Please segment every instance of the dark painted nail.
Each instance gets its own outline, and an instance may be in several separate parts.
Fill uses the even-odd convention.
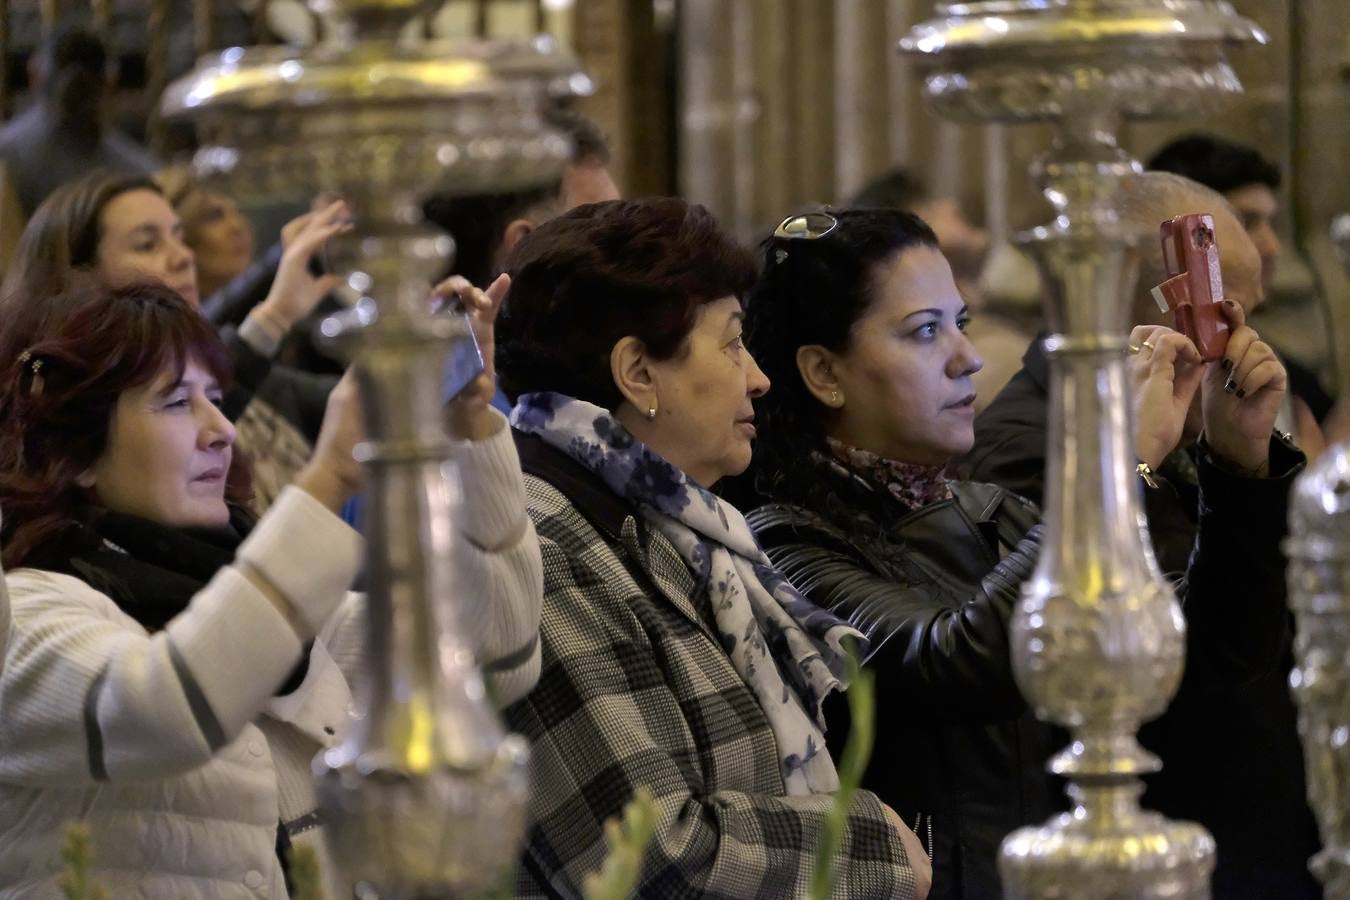
[[[1231,371],[1234,365],[1232,361],[1226,357],[1221,360],[1221,366],[1224,371]]]
[[[1236,391],[1236,396],[1240,399],[1244,398],[1246,394],[1245,390],[1239,387]]]
[[[1236,308],[1237,305],[1236,302],[1230,299],[1226,299],[1222,302],[1230,308]]]
[[[1231,378],[1226,381],[1224,385],[1224,390],[1230,394],[1235,392],[1237,388],[1236,382]]]

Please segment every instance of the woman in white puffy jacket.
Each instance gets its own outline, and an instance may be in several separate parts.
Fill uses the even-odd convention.
[[[159,285],[92,287],[40,301],[44,310],[12,308],[0,328],[0,539],[11,620],[0,642],[0,898],[57,897],[62,838],[71,821],[85,821],[94,835],[93,877],[115,897],[184,898],[286,897],[284,847],[319,841],[310,760],[342,737],[361,653],[362,597],[347,592],[362,559],[362,540],[336,514],[360,483],[351,451],[360,429],[355,390],[345,382],[333,392],[314,458],[256,526],[241,510],[247,495],[246,465],[233,450],[234,429],[218,409],[229,361],[212,327],[175,292]],[[491,327],[500,299],[457,284],[470,309],[489,367],[452,405],[447,416],[461,477],[453,521],[455,574],[481,656],[504,703],[524,695],[539,677],[538,630],[542,580],[537,542],[525,510],[522,477],[505,419],[487,405],[493,391]]]

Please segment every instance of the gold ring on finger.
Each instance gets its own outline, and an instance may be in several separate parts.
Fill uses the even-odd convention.
[[[1143,340],[1141,346],[1148,348],[1151,352],[1155,351],[1156,347],[1152,342],[1148,340]]]
[[[1128,352],[1131,354],[1138,354],[1141,350],[1141,346],[1138,344],[1132,342],[1128,344]]]

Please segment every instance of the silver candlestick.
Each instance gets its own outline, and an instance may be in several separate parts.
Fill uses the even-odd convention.
[[[1329,448],[1296,482],[1290,516],[1290,536],[1287,542],[1289,598],[1296,617],[1295,668],[1290,677],[1297,704],[1306,765],[1309,802],[1316,814],[1323,846],[1309,866],[1325,886],[1327,900],[1350,900],[1350,443]],[[1333,223],[1332,236],[1346,268],[1350,272],[1350,214],[1343,214]]]
[[[473,339],[463,317],[433,316],[428,309],[430,282],[444,265],[452,243],[419,214],[424,197],[511,190],[559,178],[571,148],[542,116],[550,99],[585,92],[589,82],[550,40],[405,43],[398,38],[407,23],[430,6],[422,0],[309,0],[310,9],[324,17],[330,41],[310,49],[234,48],[207,58],[164,94],[165,116],[194,120],[202,140],[194,165],[202,177],[223,179],[235,197],[271,200],[335,190],[356,210],[356,230],[329,243],[329,255],[355,267],[350,283],[368,295],[342,323],[325,322],[325,335],[354,343],[369,440],[357,449],[368,471],[368,673],[347,739],[315,761],[317,784],[330,853],[348,887],[362,898],[433,898],[471,896],[498,886],[516,861],[524,830],[528,788],[524,742],[506,734],[488,698],[461,620],[450,556],[449,444],[442,425],[441,368],[449,348]]]
[[[1160,762],[1137,743],[1138,725],[1162,712],[1179,683],[1184,655],[1184,623],[1175,597],[1153,559],[1142,515],[1126,400],[1127,301],[1137,276],[1129,249],[1135,238],[1120,226],[1113,205],[1121,181],[1141,169],[1115,142],[1124,117],[1197,116],[1242,88],[1224,57],[1225,44],[1266,38],[1226,3],[1209,0],[991,0],[937,4],[935,18],[914,28],[901,44],[925,74],[927,96],[940,114],[976,122],[1051,122],[1056,130],[1052,148],[1034,167],[1057,218],[1028,237],[1046,277],[1051,386],[1045,504],[1047,535],[1036,570],[1024,590],[1010,629],[1015,675],[1038,716],[1071,729],[1073,742],[1049,763],[1051,771],[1067,777],[1074,810],[1039,827],[1023,828],[1005,839],[1000,866],[1007,898],[1206,898],[1215,845],[1197,824],[1171,822],[1139,808],[1140,775],[1158,770]]]

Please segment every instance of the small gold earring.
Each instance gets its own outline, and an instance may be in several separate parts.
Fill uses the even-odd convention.
[[[647,420],[654,420],[657,414],[657,410],[654,405],[647,410],[646,415]]]
[[[831,401],[832,405],[837,406],[843,405],[840,396],[839,391],[835,390],[831,392]]]

